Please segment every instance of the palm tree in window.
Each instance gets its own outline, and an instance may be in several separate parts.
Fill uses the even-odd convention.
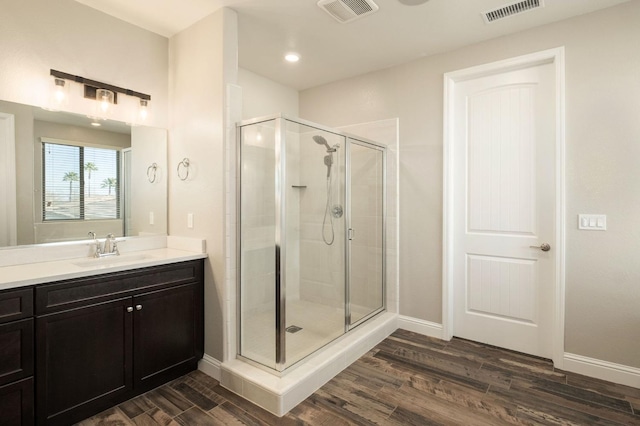
[[[63,177],[62,181],[67,182],[69,182],[69,201],[72,201],[72,190],[73,182],[75,182],[79,181],[79,177],[78,173],[74,172],[67,172]]]
[[[107,178],[102,181],[101,188],[108,188],[108,195],[111,195],[111,188],[115,187],[117,183],[117,179],[115,178]]]
[[[89,181],[87,186],[88,194],[89,198],[91,195],[90,189],[90,185],[91,175],[92,171],[96,171],[99,169],[98,168],[95,163],[91,162],[87,162],[84,167],[84,169],[87,173],[87,180]]]

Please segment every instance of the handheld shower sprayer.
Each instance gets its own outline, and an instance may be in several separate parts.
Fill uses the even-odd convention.
[[[325,138],[319,135],[316,135],[311,138],[319,145],[324,145],[327,149],[327,154],[324,158],[324,163],[327,167],[327,178],[330,178],[331,169],[333,162],[333,153],[337,151],[337,147],[331,147]]]
[[[317,143],[317,144],[326,146],[327,150],[327,152],[335,152],[335,148],[330,147],[330,146],[324,137],[323,137],[319,135],[316,135],[311,138]]]
[[[330,146],[326,139],[318,134],[311,137],[318,144],[326,147],[326,154],[324,157],[324,163],[327,168],[326,184],[327,186],[327,194],[324,217],[322,227],[322,236],[325,244],[332,245],[335,239],[335,236],[333,224],[333,216],[330,211],[331,202],[332,198],[331,193],[332,181],[331,170],[334,160],[333,153],[337,153],[338,145]],[[329,226],[328,229],[330,231],[329,236],[325,235],[325,230],[327,227],[327,221]]]

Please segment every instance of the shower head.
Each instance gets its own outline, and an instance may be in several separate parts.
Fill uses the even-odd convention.
[[[332,149],[325,138],[319,135],[314,135],[312,138],[317,144],[326,146],[328,152]]]

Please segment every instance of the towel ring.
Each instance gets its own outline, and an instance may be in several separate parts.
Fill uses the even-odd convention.
[[[158,167],[157,163],[153,163],[148,167],[147,172],[147,176],[150,183],[154,183],[156,180],[157,171]]]
[[[177,173],[180,180],[185,181],[188,177],[189,175],[190,159],[185,157],[182,161],[178,163],[177,169]],[[186,172],[183,178],[181,171],[181,166]]]

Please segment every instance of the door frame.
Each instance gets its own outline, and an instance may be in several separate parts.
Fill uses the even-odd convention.
[[[555,240],[554,244],[556,265],[552,334],[552,348],[554,367],[563,368],[565,313],[565,231],[566,227],[565,184],[565,77],[564,46],[512,58],[450,72],[444,74],[444,115],[443,138],[443,248],[442,331],[442,338],[450,341],[454,334],[454,326],[453,314],[454,310],[453,253],[454,238],[453,219],[454,182],[453,173],[455,166],[453,151],[455,118],[454,113],[454,96],[457,83],[480,77],[546,64],[553,64],[555,83],[555,110],[556,130],[555,134],[556,172]]]

